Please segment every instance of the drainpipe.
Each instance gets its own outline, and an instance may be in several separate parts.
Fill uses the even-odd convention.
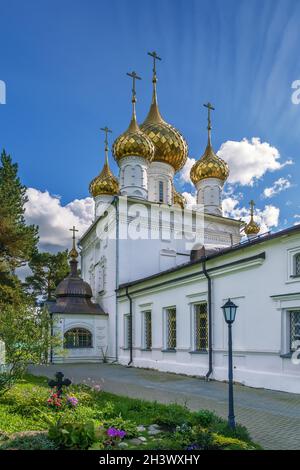
[[[128,292],[128,287],[126,287],[126,295],[129,300],[130,310],[129,320],[130,322],[129,326],[130,328],[130,359],[128,363],[128,367],[129,366],[132,364],[133,360],[133,332],[132,328],[133,324],[132,311],[132,298]]]
[[[211,285],[212,287],[211,279],[206,268],[206,263],[205,258],[202,262],[202,266],[203,272],[208,282],[208,319],[209,329],[208,333],[209,353],[209,367],[208,371],[206,375],[206,379],[208,382],[210,375],[211,375],[213,371],[212,360],[213,356],[212,343],[212,292]]]
[[[118,351],[119,343],[118,345],[119,337],[119,328],[118,321],[119,323],[118,312],[118,303],[117,292],[119,285],[119,201],[116,197],[115,199],[116,205],[116,267],[115,265],[116,271],[116,288],[115,309],[115,313],[116,311],[115,318],[115,357],[116,357],[114,362],[118,362]]]

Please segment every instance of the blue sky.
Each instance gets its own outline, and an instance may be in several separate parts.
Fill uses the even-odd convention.
[[[203,152],[206,140],[206,114],[202,104],[210,99],[216,109],[213,115],[213,142],[216,151],[225,142],[257,137],[279,151],[278,163],[293,160],[293,165],[286,165],[276,171],[265,171],[260,179],[252,179],[252,185],[236,183],[228,189],[238,195],[241,208],[253,197],[261,209],[268,203],[280,208],[280,219],[277,229],[295,222],[294,214],[300,214],[299,188],[300,106],[291,102],[291,83],[300,78],[300,2],[296,0],[209,0],[109,0],[50,0],[1,0],[0,58],[0,80],[5,81],[7,89],[7,105],[0,105],[0,147],[5,148],[19,164],[22,180],[27,186],[61,196],[61,205],[88,197],[88,183],[101,170],[103,158],[103,138],[98,129],[106,124],[113,129],[115,138],[127,127],[130,115],[130,82],[125,73],[134,69],[144,78],[137,86],[138,118],[143,121],[149,107],[151,96],[151,61],[146,52],[155,49],[164,60],[158,64],[158,89],[160,109],[165,119],[175,125],[187,139],[191,158],[199,158]],[[265,188],[271,188],[280,177],[291,182],[289,188],[269,198],[262,197]],[[178,179],[181,189],[191,191],[191,186]],[[116,163],[112,162],[113,170],[117,173]]]

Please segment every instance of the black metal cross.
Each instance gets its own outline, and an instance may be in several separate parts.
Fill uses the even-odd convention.
[[[56,387],[57,389],[57,394],[59,398],[62,395],[64,386],[67,387],[72,383],[70,379],[63,379],[64,375],[62,372],[58,372],[55,374],[56,380],[52,380],[48,381],[48,385],[52,388]]]
[[[148,52],[148,55],[152,57],[153,59],[153,72],[155,76],[156,74],[156,60],[162,60],[161,57],[158,56],[156,52],[157,51],[152,51],[154,52]]]
[[[133,100],[135,100],[136,94],[135,83],[136,79],[141,80],[141,77],[138,76],[134,70],[133,72],[129,73],[127,73],[128,76],[132,78],[133,82],[132,92]]]
[[[112,133],[112,129],[111,131],[106,125],[104,128],[101,128],[99,129],[105,132],[105,147],[108,148],[108,133]]]

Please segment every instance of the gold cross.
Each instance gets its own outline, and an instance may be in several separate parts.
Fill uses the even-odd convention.
[[[141,80],[141,77],[138,76],[134,70],[133,72],[129,73],[127,73],[128,76],[132,78],[133,81],[132,96],[133,101],[135,101],[136,94],[135,83],[136,79]]]
[[[148,52],[148,55],[152,57],[153,59],[153,72],[155,76],[156,74],[156,60],[163,60],[157,55],[156,51],[152,51],[154,52]]]
[[[250,208],[251,215],[253,218],[254,210],[255,203],[253,199],[249,202],[251,209]]]
[[[72,236],[73,240],[73,246],[75,249],[75,232],[79,232],[78,231],[75,227],[74,225],[73,228],[69,229],[69,230],[73,232],[73,238]]]
[[[105,149],[109,150],[108,149],[108,133],[112,133],[112,129],[111,131],[106,125],[104,128],[101,128],[99,129],[105,132]],[[71,228],[70,230],[72,230]]]

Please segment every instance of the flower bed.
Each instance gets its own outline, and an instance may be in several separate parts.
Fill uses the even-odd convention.
[[[25,380],[21,381],[0,398],[0,449],[7,449],[89,449],[154,449],[158,450],[179,449],[229,449],[248,450],[261,448],[252,442],[245,428],[238,425],[235,431],[230,430],[225,420],[208,411],[192,412],[185,407],[175,404],[165,405],[113,395],[86,385],[72,386],[61,396],[54,390],[50,391],[45,378],[27,376]]]

